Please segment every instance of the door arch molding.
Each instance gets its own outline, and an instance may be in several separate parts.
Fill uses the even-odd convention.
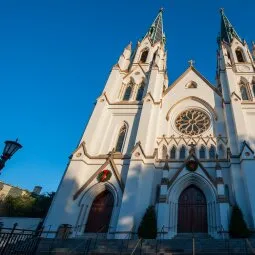
[[[112,183],[108,182],[103,182],[105,183],[100,182],[93,185],[87,190],[83,193],[77,205],[79,209],[79,212],[77,216],[76,226],[78,234],[79,233],[83,233],[85,229],[85,225],[87,221],[92,204],[96,197],[100,194],[106,190],[108,190],[113,196],[114,200],[114,204],[110,223],[110,227],[111,227],[110,231],[113,232],[115,231],[117,224],[117,220],[120,208],[120,198],[122,197],[122,193],[121,189],[116,188]]]
[[[219,214],[217,202],[217,192],[215,186],[205,177],[201,175],[196,172],[195,173],[191,172],[193,173],[188,173],[176,179],[169,189],[168,192],[167,201],[169,205],[169,217],[168,221],[169,225],[169,237],[177,235],[178,211],[178,200],[182,192],[189,186],[193,185],[197,187],[202,190],[206,198],[207,206],[207,211],[208,233],[211,235],[217,237],[217,227],[219,224]]]

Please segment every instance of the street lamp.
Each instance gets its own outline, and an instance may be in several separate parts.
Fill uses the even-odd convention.
[[[18,139],[15,141],[5,141],[5,146],[2,154],[0,160],[0,170],[2,170],[4,168],[6,161],[10,159],[14,154],[15,152],[21,148],[22,148],[22,145],[18,143]]]

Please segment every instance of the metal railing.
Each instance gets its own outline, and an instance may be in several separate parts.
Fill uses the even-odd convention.
[[[139,243],[141,243],[140,248],[140,254],[142,254],[142,243],[143,239],[141,237],[137,242],[132,252],[131,251],[131,255],[135,254],[135,252],[139,245]]]

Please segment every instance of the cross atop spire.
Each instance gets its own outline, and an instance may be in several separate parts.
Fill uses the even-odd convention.
[[[224,13],[224,9],[222,8],[220,9],[221,17],[221,28],[220,39],[226,41],[227,43],[231,43],[234,37],[240,41],[241,43],[242,41],[241,39],[230,22]]]
[[[162,12],[163,14],[163,8],[160,8],[159,12],[157,16],[154,21],[150,27],[148,32],[146,33],[145,37],[148,36],[153,44],[154,44],[160,41],[160,42],[165,43],[165,35],[163,31],[163,17]]]

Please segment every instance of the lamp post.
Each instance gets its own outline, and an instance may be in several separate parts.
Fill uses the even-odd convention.
[[[18,143],[18,139],[15,141],[5,141],[5,146],[2,154],[0,160],[0,170],[2,170],[4,168],[6,161],[10,159],[14,154],[15,152],[21,148],[22,148],[22,145]]]

